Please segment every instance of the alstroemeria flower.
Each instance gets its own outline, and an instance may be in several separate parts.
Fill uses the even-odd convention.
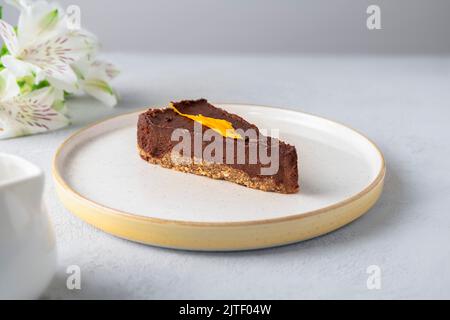
[[[4,0],[21,11],[17,28],[0,19],[0,35],[4,43],[0,51],[0,139],[34,134],[58,129],[67,126],[69,122],[65,100],[66,94],[84,92],[96,98],[111,107],[117,104],[117,94],[110,85],[110,81],[118,75],[118,71],[112,64],[96,60],[95,56],[98,46],[95,36],[80,28],[79,9],[73,8],[66,13],[59,5],[42,0],[38,1],[26,0]]]
[[[112,107],[117,104],[118,96],[114,89],[110,86],[109,82],[115,78],[119,73],[118,69],[113,64],[99,60],[91,62],[86,59],[84,59],[72,65],[73,70],[75,71],[78,77],[81,88],[88,94],[99,100],[108,106]]]
[[[59,129],[68,125],[70,121],[63,113],[56,110],[54,106],[58,95],[55,91],[56,89],[49,87],[42,88],[23,95],[19,95],[20,89],[17,83],[17,79],[7,70],[0,71],[0,139],[3,139],[34,134]]]
[[[97,42],[94,36],[81,29],[72,29],[68,27],[67,18],[63,10],[56,4],[51,4],[45,1],[29,2],[23,1],[12,1],[21,11],[17,31],[5,21],[0,20],[0,34],[8,50],[9,54],[3,56],[1,60],[4,66],[18,77],[23,77],[33,74],[38,82],[46,79],[55,87],[68,92],[74,92],[79,89],[77,77],[70,65],[96,51]]]

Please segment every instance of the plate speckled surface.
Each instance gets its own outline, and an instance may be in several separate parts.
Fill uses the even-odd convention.
[[[382,154],[374,144],[362,135],[343,125],[318,117],[298,112],[260,106],[229,104],[215,104],[230,112],[238,114],[260,128],[279,129],[281,139],[296,146],[299,154],[301,192],[294,195],[285,195],[254,190],[230,183],[178,172],[151,165],[141,160],[136,149],[136,125],[139,112],[123,115],[97,123],[78,132],[64,142],[55,155],[53,172],[58,194],[66,208],[87,222],[111,234],[134,241],[164,247],[194,250],[241,250],[271,247],[309,239],[332,231],[358,218],[372,207],[381,195],[386,170]]]

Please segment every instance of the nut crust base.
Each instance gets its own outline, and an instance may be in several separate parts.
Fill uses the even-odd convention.
[[[277,184],[272,177],[251,177],[246,173],[240,170],[238,170],[224,164],[209,163],[204,161],[197,163],[188,159],[180,157],[174,162],[170,153],[165,154],[162,158],[153,157],[147,153],[138,146],[139,153],[142,159],[152,164],[158,165],[165,168],[176,170],[181,172],[194,174],[207,177],[218,180],[223,180],[235,183],[243,186],[268,192],[274,192],[286,194],[290,194],[298,192],[298,190],[293,192],[290,190],[288,191],[284,185]]]

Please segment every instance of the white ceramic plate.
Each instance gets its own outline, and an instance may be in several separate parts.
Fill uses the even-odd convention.
[[[267,247],[303,240],[331,231],[359,217],[375,203],[381,193],[385,172],[385,165],[382,154],[374,144],[362,135],[345,126],[319,117],[292,111],[252,105],[218,104],[218,106],[237,114],[261,128],[280,129],[280,139],[296,146],[299,154],[301,192],[293,195],[270,193],[250,189],[231,183],[178,172],[151,165],[140,159],[136,147],[136,125],[139,112],[120,116],[96,124],[80,131],[65,142],[55,156],[54,173],[60,197],[68,209],[90,223],[106,231],[125,238],[145,243],[168,247],[202,250],[234,250]]]

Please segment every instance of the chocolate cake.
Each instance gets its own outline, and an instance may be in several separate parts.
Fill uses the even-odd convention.
[[[163,109],[151,109],[139,116],[138,127],[138,147],[140,156],[147,162],[183,172],[195,174],[232,182],[248,187],[262,190],[289,194],[299,192],[297,154],[295,147],[283,142],[278,139],[263,135],[257,127],[238,116],[209,104],[204,98],[199,100],[172,103],[170,107]],[[179,147],[182,141],[185,148]]]

